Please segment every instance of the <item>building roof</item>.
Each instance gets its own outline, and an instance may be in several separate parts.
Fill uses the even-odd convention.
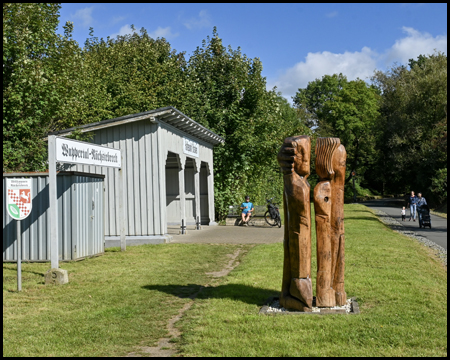
[[[75,130],[79,130],[82,132],[87,132],[141,120],[148,119],[153,122],[160,121],[168,124],[188,134],[212,144],[217,145],[226,141],[223,138],[205,127],[196,122],[178,110],[171,106],[134,114],[111,119],[109,119],[98,122],[49,133],[48,135],[68,136]]]

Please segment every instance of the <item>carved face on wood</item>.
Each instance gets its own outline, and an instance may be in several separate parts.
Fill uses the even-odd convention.
[[[305,136],[300,136],[295,139],[297,152],[296,153],[294,161],[294,171],[301,176],[306,176],[310,174],[310,169],[311,147],[311,141],[309,137]]]
[[[333,152],[332,167],[336,174],[336,176],[343,176],[345,177],[346,164],[346,160],[347,154],[344,146],[342,144]]]

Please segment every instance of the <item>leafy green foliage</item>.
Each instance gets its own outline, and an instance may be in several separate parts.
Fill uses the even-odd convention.
[[[76,45],[69,37],[71,30],[71,23],[66,24],[66,36],[59,36],[55,33],[58,21],[59,4],[27,3],[5,3],[3,7],[3,164],[4,171],[23,170],[40,170],[45,169],[45,156],[46,146],[41,137],[57,123],[59,110],[71,88],[67,86],[74,75],[72,68],[72,61],[76,51]]]
[[[92,122],[150,110],[170,105],[178,108],[186,97],[187,90],[184,72],[185,62],[183,53],[177,54],[175,50],[171,50],[170,44],[164,39],[153,39],[147,34],[146,30],[142,28],[139,34],[135,32],[129,35],[119,36],[115,39],[99,40],[93,36],[86,40],[83,52],[83,57],[86,64],[87,77],[93,82],[97,81],[97,96],[93,98],[89,97],[84,98],[84,104],[89,104],[84,121]],[[94,121],[93,117],[99,119]],[[84,90],[88,87],[84,86]]]
[[[379,95],[376,88],[359,79],[350,82],[343,74],[328,75],[309,83],[305,89],[299,89],[294,98],[294,103],[298,109],[305,111],[308,117],[310,126],[314,129],[317,136],[328,137],[338,137],[346,148],[347,154],[347,182],[351,179],[350,171],[354,170],[363,178],[364,173],[376,160],[375,135],[378,130],[376,122],[379,115]]]
[[[264,204],[264,198],[274,196],[280,201],[282,194],[282,179],[276,159],[276,155],[284,138],[295,134],[309,132],[296,112],[275,90],[267,91],[265,78],[261,76],[262,64],[258,58],[250,59],[241,53],[240,47],[236,50],[223,46],[215,28],[212,37],[203,42],[202,47],[198,47],[191,56],[187,68],[188,83],[191,88],[189,106],[181,108],[189,115],[224,138],[225,144],[214,149],[216,210],[220,219],[227,213],[228,205],[240,202],[246,194],[251,195],[255,203]]]
[[[379,139],[380,158],[377,167],[383,170],[384,181],[388,190],[405,193],[414,190],[423,194],[435,203],[442,203],[447,197],[447,55],[438,52],[430,56],[419,56],[417,61],[410,59],[410,70],[403,66],[394,67],[385,73],[379,71],[375,73],[373,80],[382,92],[380,127],[383,131]]]

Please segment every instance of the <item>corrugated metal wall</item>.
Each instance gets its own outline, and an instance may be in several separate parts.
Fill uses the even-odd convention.
[[[126,192],[124,208],[127,215],[127,236],[139,236],[163,234],[164,230],[161,226],[161,209],[167,204],[161,204],[161,198],[160,189],[165,191],[165,186],[160,186],[161,179],[158,148],[157,131],[158,125],[144,120],[123,125],[108,127],[100,130],[96,130],[92,143],[122,150],[123,159],[122,163],[124,174],[124,185]],[[105,180],[105,236],[121,236],[118,225],[119,213],[119,169],[82,165],[73,165],[71,170],[102,174],[106,175]]]
[[[103,189],[103,177],[95,176],[91,174],[69,173],[60,173],[57,177],[57,188],[59,231],[59,260],[72,260],[104,252],[104,212]],[[32,210],[29,216],[21,221],[22,243],[22,259],[30,261],[49,261],[50,257],[48,216],[49,198],[48,173],[26,174],[32,178]],[[3,261],[16,261],[17,257],[16,232],[16,222],[8,214],[6,208],[6,178],[10,176],[4,174],[3,181]],[[13,176],[17,179],[25,176]]]

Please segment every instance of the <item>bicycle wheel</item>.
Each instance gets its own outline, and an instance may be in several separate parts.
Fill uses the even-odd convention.
[[[265,214],[264,213],[264,218],[267,224],[269,224],[271,226],[275,226],[277,225],[277,221],[276,219],[272,219],[272,218],[268,210],[267,210]]]
[[[281,218],[279,212],[277,215],[277,223],[279,228],[281,228],[282,223]]]

